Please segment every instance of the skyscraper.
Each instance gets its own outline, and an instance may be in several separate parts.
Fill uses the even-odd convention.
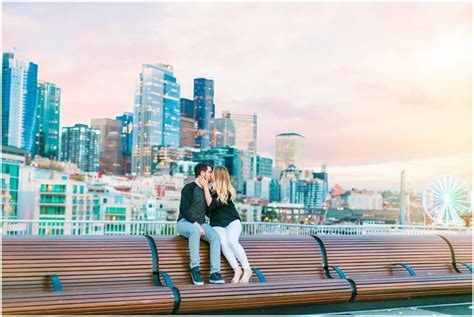
[[[229,111],[224,111],[222,117],[232,120],[235,130],[235,145],[238,149],[255,153],[257,152],[257,115],[255,114],[250,115],[244,114],[236,114]]]
[[[60,130],[60,115],[61,89],[52,83],[40,81],[37,87],[36,115],[35,126],[35,142],[33,150],[33,156],[38,155],[52,159],[59,160]]]
[[[101,135],[100,142],[100,162],[99,160],[100,171],[106,174],[116,174],[114,175],[122,174],[122,142],[121,138],[122,128],[122,121],[106,118],[101,119],[91,119],[91,128],[99,130]]]
[[[2,65],[2,145],[8,145],[23,149],[31,154],[33,149],[35,134],[36,96],[37,92],[37,78],[38,66],[31,62],[23,62],[15,59],[13,53],[4,53]]]
[[[316,179],[320,180],[322,183],[322,200],[324,204],[326,202],[326,198],[329,193],[328,173],[326,171],[326,165],[323,165],[321,171],[322,172],[313,172],[313,178]]]
[[[151,150],[152,146],[161,146],[179,147],[180,139],[180,112],[181,108],[180,101],[180,86],[173,75],[173,68],[169,65],[158,63],[153,64],[144,64],[138,79],[136,87],[134,114],[134,124],[132,162],[132,174],[139,175],[151,175]]]
[[[281,202],[292,203],[298,203],[297,196],[298,188],[298,183],[300,178],[301,170],[296,169],[294,165],[290,165],[281,172],[281,176],[279,180],[279,184],[280,192],[279,194]]]
[[[65,127],[62,129],[61,146],[61,161],[76,163],[81,170],[85,172],[95,172],[99,171],[100,136],[100,131],[89,127],[83,124],[77,124],[72,127]]]
[[[124,112],[122,116],[117,116],[115,119],[121,121],[122,125],[121,139],[122,159],[122,169],[121,174],[131,174],[131,163],[133,140],[133,113],[128,112]]]
[[[180,132],[180,147],[190,147],[194,148],[196,144],[195,142],[196,140],[197,128],[196,121],[193,119],[188,117],[182,116],[181,115]]]
[[[204,149],[209,148],[210,144],[210,123],[212,116],[214,106],[214,81],[209,79],[203,78],[195,78],[194,81],[194,92],[195,114],[195,118],[197,122],[198,134],[196,140],[196,145],[200,148]]]
[[[323,205],[325,201],[325,198],[323,194],[323,182],[319,179],[298,179],[297,186],[296,203],[304,204],[305,208],[310,209],[319,209],[323,208]]]
[[[224,166],[228,169],[230,175],[234,186],[238,193],[243,193],[244,182],[242,176],[242,160],[243,152],[235,148],[227,147],[214,147],[207,150],[202,150],[198,152],[194,153],[193,162],[206,162],[210,164],[215,167],[219,165]]]
[[[180,99],[181,107],[181,117],[185,117],[193,119],[195,119],[196,116],[195,111],[195,105],[194,100],[183,98]]]
[[[275,164],[275,168],[280,170],[285,169],[290,165],[294,165],[298,169],[304,169],[304,138],[302,135],[295,133],[281,133],[276,136],[276,147]]]
[[[133,138],[133,113],[129,112],[124,112],[122,116],[118,116],[115,118],[121,122],[121,141],[122,145],[121,147],[123,156],[131,156],[132,152]]]
[[[272,178],[273,174],[273,169],[272,167],[273,163],[273,159],[259,156],[256,156],[256,176]]]
[[[211,146],[216,147],[235,146],[235,128],[233,123],[231,119],[227,118],[216,118],[211,120],[210,129],[210,142]]]

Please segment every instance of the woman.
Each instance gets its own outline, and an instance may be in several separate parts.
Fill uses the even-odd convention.
[[[200,181],[204,189],[208,208],[208,213],[211,225],[220,236],[222,252],[234,271],[234,276],[231,283],[248,283],[251,277],[252,273],[245,251],[239,242],[239,238],[242,230],[240,218],[234,204],[236,196],[236,192],[231,183],[230,175],[225,167],[216,167],[211,177],[213,180],[213,189],[211,195],[207,180],[201,177]],[[243,268],[243,272],[239,265],[238,260]]]

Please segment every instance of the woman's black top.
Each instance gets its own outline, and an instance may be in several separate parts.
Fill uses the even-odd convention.
[[[212,226],[227,227],[231,222],[237,220],[241,220],[235,206],[229,196],[227,204],[222,203],[221,201],[217,199],[217,194],[213,192],[212,197],[212,201],[208,208],[208,215],[210,219],[210,225]]]

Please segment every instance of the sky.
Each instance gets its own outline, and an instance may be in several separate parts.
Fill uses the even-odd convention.
[[[39,79],[55,83],[62,88],[61,125],[90,124],[90,118],[113,117],[127,111],[133,111],[135,82],[143,64],[157,61],[172,65],[184,98],[193,98],[193,78],[202,77],[214,79],[217,118],[225,110],[241,113],[256,113],[258,117],[257,149],[262,156],[275,157],[275,135],[284,132],[295,132],[305,136],[305,168],[319,169],[322,164],[327,164],[330,185],[339,184],[346,187],[399,190],[401,170],[406,170],[407,187],[420,192],[438,175],[456,175],[470,185],[472,181],[472,9],[470,3],[130,3],[2,3],[2,51],[13,51],[19,59],[39,64]]]

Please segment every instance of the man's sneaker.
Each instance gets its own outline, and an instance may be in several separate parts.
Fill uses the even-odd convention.
[[[218,273],[212,273],[210,276],[209,282],[213,284],[224,284],[225,282],[222,278],[220,274]]]
[[[195,285],[204,285],[204,282],[201,277],[199,266],[197,266],[191,269],[191,274],[192,280]]]

